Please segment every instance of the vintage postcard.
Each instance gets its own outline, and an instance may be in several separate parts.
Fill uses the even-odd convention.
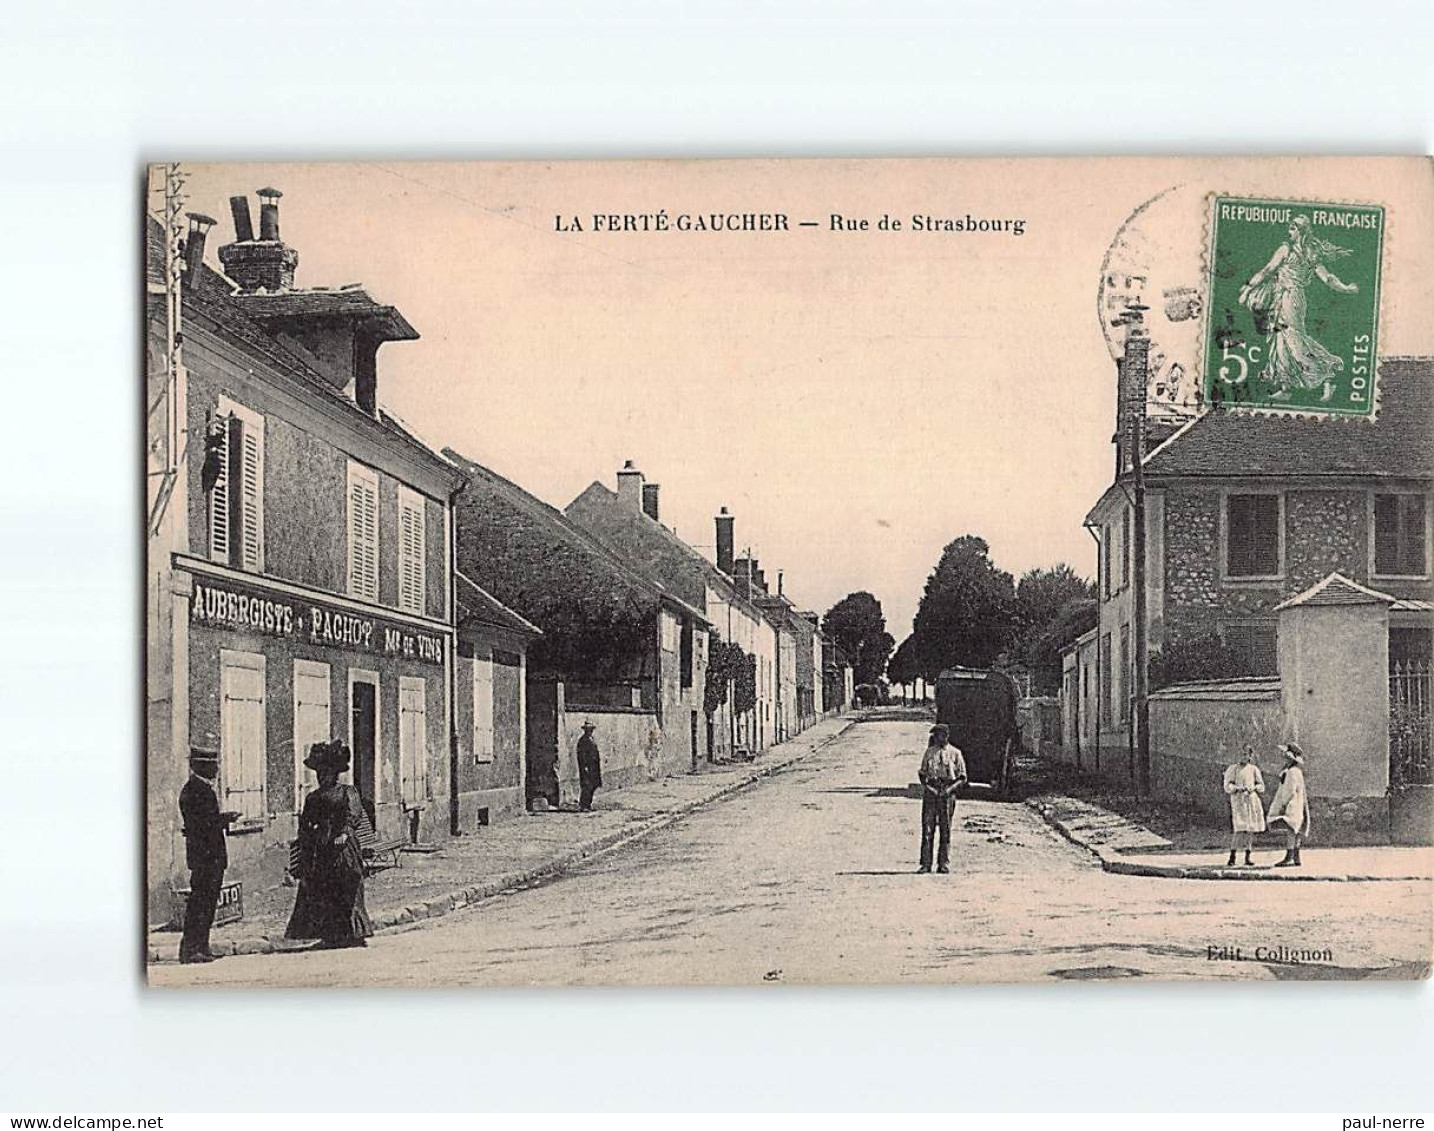
[[[1429,976],[1434,933],[1430,698],[1434,607],[1434,178],[1427,158],[1119,159],[163,164],[146,169],[143,235],[147,658],[145,964],[153,987],[716,985],[1178,979],[1413,979]]]

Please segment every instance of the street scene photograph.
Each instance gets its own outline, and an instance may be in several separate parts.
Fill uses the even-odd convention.
[[[1155,158],[242,163],[172,162],[145,168],[142,197],[144,494],[143,967],[150,988],[722,986],[1033,982],[1416,980],[1429,977],[1434,946],[1434,515],[1434,187],[1427,158]]]

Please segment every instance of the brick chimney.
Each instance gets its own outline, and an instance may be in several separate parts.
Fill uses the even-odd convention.
[[[257,191],[261,201],[259,239],[254,239],[248,203],[244,197],[231,197],[230,202],[236,230],[236,242],[218,248],[218,255],[226,273],[244,291],[276,292],[292,288],[298,259],[298,251],[282,243],[279,232],[278,201],[283,194],[275,188],[265,188]]]
[[[184,250],[185,266],[187,285],[192,287],[198,282],[205,252],[208,231],[217,223],[213,218],[201,213],[190,212],[186,213],[189,224]]]
[[[635,511],[643,510],[643,492],[644,476],[635,466],[634,461],[627,459],[617,475],[617,493],[619,501]]]
[[[730,577],[734,575],[734,516],[729,513],[727,507],[723,506],[715,517],[716,537],[716,562],[718,570]]]
[[[659,483],[644,483],[642,490],[642,510],[654,521],[659,521]]]

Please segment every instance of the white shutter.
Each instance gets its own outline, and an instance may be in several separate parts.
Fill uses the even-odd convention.
[[[229,564],[229,460],[228,456],[231,418],[221,415],[220,420],[223,429],[222,456],[219,475],[210,492],[209,535],[211,560]]]
[[[399,691],[399,752],[401,795],[406,805],[424,803],[428,798],[426,703],[426,680],[416,677],[401,677]]]
[[[221,650],[221,753],[222,809],[240,812],[244,820],[261,820],[265,817],[264,790],[266,773],[265,658],[259,654]]]
[[[424,612],[426,583],[425,570],[425,509],[423,496],[401,486],[399,493],[399,607],[418,614]]]
[[[331,741],[331,689],[329,665],[309,660],[295,660],[293,685],[294,715],[295,813],[301,810],[304,797],[317,786],[316,775],[302,763],[313,743]]]
[[[475,657],[473,675],[473,756],[476,763],[491,763],[494,759],[493,739],[494,733],[494,704],[493,663],[489,657]]]
[[[263,492],[264,438],[262,416],[255,421],[246,421],[243,428],[241,454],[241,483],[237,486],[241,492],[240,503],[242,542],[240,549],[242,568],[259,572],[263,570]]]
[[[371,601],[378,601],[378,476],[373,470],[351,462],[348,466],[348,487],[347,518],[349,547],[348,564],[348,592],[350,596]]]

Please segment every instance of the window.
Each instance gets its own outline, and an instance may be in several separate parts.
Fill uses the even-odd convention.
[[[223,649],[220,653],[221,810],[239,812],[244,823],[262,823],[265,815],[264,796],[266,756],[265,660],[264,655]]]
[[[1270,621],[1223,622],[1219,627],[1220,637],[1226,648],[1231,651],[1240,671],[1251,676],[1275,676],[1278,672],[1278,634],[1276,622]]]
[[[1132,521],[1133,511],[1127,507],[1123,512],[1123,521],[1121,547],[1121,584],[1123,588],[1129,584],[1130,580],[1132,549]]]
[[[425,606],[425,505],[423,496],[401,485],[398,498],[399,572],[399,608],[421,614]]]
[[[689,688],[693,685],[694,657],[694,623],[688,618],[683,618],[681,623],[680,642],[680,687]]]
[[[1374,573],[1383,576],[1426,576],[1428,571],[1426,496],[1419,494],[1378,494],[1374,502]]]
[[[1100,721],[1105,725],[1110,725],[1112,721],[1113,690],[1114,684],[1112,669],[1112,638],[1110,632],[1101,636],[1099,657],[1100,675]]]
[[[1119,704],[1119,721],[1123,724],[1130,720],[1130,706],[1133,690],[1134,681],[1131,677],[1130,636],[1130,625],[1121,626],[1119,648],[1119,687],[1120,691]]]
[[[376,602],[378,598],[378,479],[376,471],[351,461],[348,465],[347,486],[348,575],[347,591],[350,596]]]
[[[426,680],[420,677],[399,677],[399,750],[401,799],[406,807],[416,807],[428,801],[428,760],[426,714]]]
[[[222,396],[218,404],[216,420],[220,454],[218,475],[209,491],[209,557],[213,560],[236,568],[262,572],[263,563],[264,418]]]
[[[473,724],[472,749],[475,763],[491,763],[494,759],[494,696],[493,661],[489,657],[475,656],[473,663]]]
[[[293,718],[294,777],[295,785],[294,812],[301,812],[304,796],[318,785],[316,777],[303,763],[313,743],[331,741],[331,690],[329,665],[315,661],[299,659],[294,661],[293,692],[294,703]]]
[[[1281,576],[1282,542],[1281,530],[1282,508],[1280,496],[1275,494],[1231,494],[1226,498],[1226,573],[1229,578]]]

